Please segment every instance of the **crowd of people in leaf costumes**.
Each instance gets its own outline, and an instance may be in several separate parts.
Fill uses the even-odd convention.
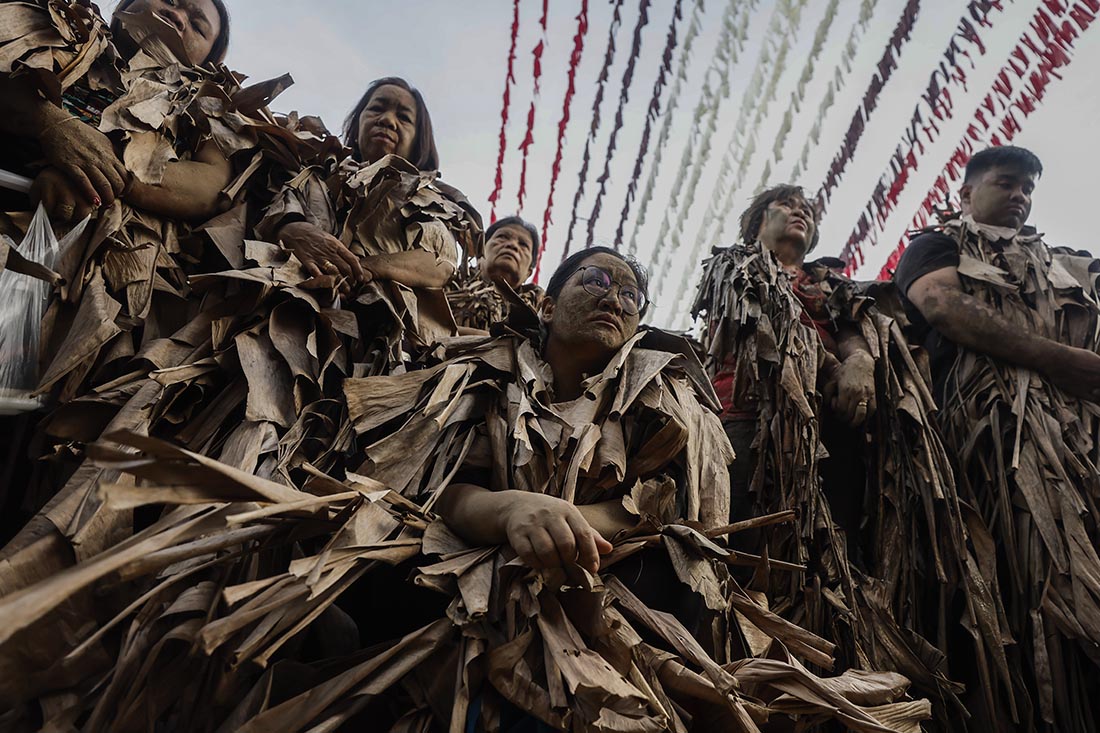
[[[5,421],[10,446],[0,487],[0,729],[15,731],[796,731],[1093,731],[1100,717],[1100,573],[1096,519],[1100,487],[1100,264],[1086,252],[1050,247],[1026,223],[1042,163],[1023,148],[989,148],[970,159],[958,211],[912,239],[892,282],[857,282],[840,275],[840,261],[806,259],[818,242],[816,209],[800,187],[782,184],[759,193],[742,216],[739,241],[708,258],[694,307],[702,340],[644,325],[651,303],[646,268],[611,247],[590,247],[563,260],[543,289],[529,282],[541,247],[537,230],[518,216],[484,224],[462,193],[439,179],[440,160],[425,99],[400,77],[371,83],[337,139],[317,118],[269,110],[289,77],[251,84],[224,66],[231,21],[222,0],[123,0],[109,23],[88,0],[28,0],[0,3],[0,168],[34,178],[30,199],[2,199],[0,267],[55,284],[42,325],[41,383],[49,408]],[[15,249],[38,203],[59,232],[91,219],[52,272]]]

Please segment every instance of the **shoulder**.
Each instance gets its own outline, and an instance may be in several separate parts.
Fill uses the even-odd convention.
[[[903,253],[895,274],[895,281],[903,295],[914,282],[925,275],[934,271],[950,267],[957,267],[959,263],[959,246],[956,240],[942,231],[927,231],[913,238]]]

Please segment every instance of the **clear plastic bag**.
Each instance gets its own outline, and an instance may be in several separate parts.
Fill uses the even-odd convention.
[[[0,413],[9,415],[39,409],[43,404],[43,399],[32,395],[38,383],[41,324],[52,288],[47,282],[5,269],[0,275]],[[60,241],[56,238],[44,209],[39,206],[22,242],[16,245],[9,239],[8,244],[18,250],[23,257],[53,270],[56,266],[60,252],[78,239],[87,225],[88,219],[77,225]]]

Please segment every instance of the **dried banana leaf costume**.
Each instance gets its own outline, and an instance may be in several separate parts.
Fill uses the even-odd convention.
[[[486,281],[475,267],[466,274],[457,276],[447,287],[447,299],[458,326],[473,329],[488,331],[493,324],[500,323],[507,319],[511,306],[511,300],[500,290],[502,286]],[[531,309],[537,311],[545,294],[543,289],[536,283],[524,283],[515,292],[521,302]]]
[[[181,63],[168,47],[145,28],[146,16],[122,14],[122,22],[141,48],[129,61],[122,60],[110,40],[107,25],[93,4],[76,0],[0,4],[0,28],[23,28],[27,33],[0,46],[0,72],[28,76],[46,98],[60,104],[75,117],[99,129],[114,142],[127,169],[142,183],[160,184],[170,161],[191,159],[204,145],[212,145],[235,165],[236,176],[221,193],[226,202],[239,201],[243,189],[263,166],[258,137],[278,125],[264,106],[290,83],[288,76],[242,89],[241,78],[219,63],[196,67]],[[194,317],[199,301],[189,297],[188,275],[199,269],[206,238],[194,236],[190,225],[132,207],[120,199],[97,214],[83,240],[63,254],[58,269],[66,281],[44,319],[45,362],[40,387],[64,402],[124,373],[128,362],[158,339],[167,338]]]
[[[971,524],[986,538],[982,525],[959,504],[949,461],[934,427],[934,404],[923,366],[900,332],[905,318],[895,293],[881,284],[865,285],[846,280],[823,262],[805,264],[804,274],[822,300],[832,329],[844,326],[863,335],[875,360],[877,412],[853,440],[865,474],[854,476],[855,485],[827,486],[821,478],[827,453],[822,442],[822,371],[829,358],[818,328],[805,314],[792,280],[772,253],[757,243],[716,250],[706,264],[694,311],[706,324],[704,340],[709,366],[729,415],[742,418],[742,425],[727,419],[728,430],[751,431],[752,459],[745,468],[748,496],[734,495],[734,518],[797,509],[801,519],[796,528],[778,527],[755,539],[759,547],[744,549],[766,554],[768,559],[808,565],[807,574],[772,574],[770,584],[776,611],[838,644],[840,661],[847,667],[897,670],[912,679],[922,692],[937,699],[937,719],[945,729],[961,720],[957,684],[949,681],[944,657],[959,622],[974,635],[981,664],[1006,674],[988,570],[967,547]],[[845,534],[835,522],[830,499],[848,502],[862,494],[862,521]],[[849,558],[849,546],[862,548],[862,562]],[[753,583],[768,583],[765,562]]]
[[[24,667],[21,675],[0,674],[2,700],[15,707],[6,722],[41,714],[45,722],[88,730],[335,730],[346,723],[375,730],[507,730],[517,715],[572,731],[688,731],[685,693],[666,690],[668,680],[726,712],[730,730],[753,731],[768,717],[798,716],[801,724],[833,716],[851,731],[917,731],[931,704],[900,700],[908,683],[899,674],[852,673],[826,680],[809,673],[798,660],[827,667],[832,645],[769,612],[762,596],[742,590],[727,571],[735,556],[693,527],[721,525],[728,510],[727,464],[732,457],[701,367],[686,347],[659,331],[631,338],[575,402],[555,404],[549,367],[539,358],[538,335],[453,340],[419,371],[344,381],[350,427],[365,446],[341,472],[309,467],[290,476],[249,464],[244,471],[153,439],[117,432],[94,451],[101,465],[124,476],[100,489],[110,505],[166,504],[162,517],[146,530],[65,572],[0,600],[0,664],[5,668],[47,643],[57,656]],[[620,538],[600,575],[563,579],[528,571],[506,547],[469,547],[430,512],[438,493],[461,474],[482,471],[490,487],[543,492],[579,503],[616,498],[645,521],[637,533]],[[401,563],[418,585],[437,592],[444,603],[435,619],[370,648],[319,658],[329,606],[389,565]],[[648,606],[630,586],[660,560],[672,569],[657,594],[666,601],[690,598],[698,609],[697,637],[676,615]],[[58,634],[58,603],[97,589],[101,613],[68,635]],[[614,568],[641,558],[643,564],[619,578]],[[392,598],[397,589],[374,586],[379,598]],[[371,618],[357,618],[362,632],[375,631]]]
[[[959,347],[946,375],[944,405],[940,416],[947,444],[954,450],[960,467],[960,493],[981,513],[996,544],[999,585],[1008,619],[1006,638],[1013,682],[1004,684],[1010,704],[1001,709],[1017,718],[1021,730],[1090,731],[1100,725],[1100,566],[1098,529],[1100,405],[1067,395],[1035,373]],[[1022,330],[1082,349],[1100,351],[1100,264],[1088,254],[1049,248],[1032,228],[1019,233],[980,225],[968,217],[949,220],[941,230],[958,243],[958,274],[965,292],[991,306]]]

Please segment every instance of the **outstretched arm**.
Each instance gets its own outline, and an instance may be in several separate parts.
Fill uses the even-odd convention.
[[[1070,394],[1094,400],[1100,397],[1100,355],[1088,350],[1073,347],[1031,333],[1006,318],[996,309],[964,291],[956,267],[947,267],[928,273],[913,282],[906,295],[931,326],[953,342],[965,348],[1042,374]]]

